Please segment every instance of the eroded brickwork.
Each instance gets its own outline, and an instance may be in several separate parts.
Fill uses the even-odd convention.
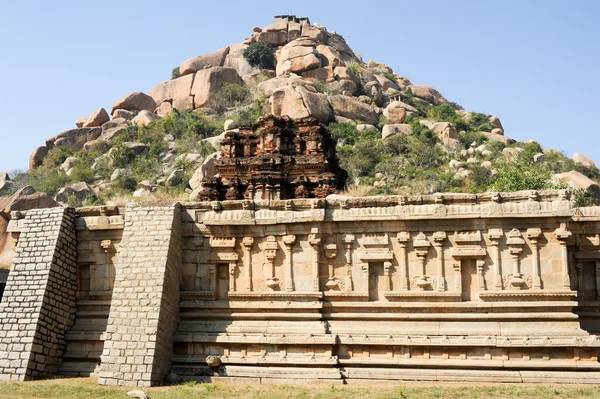
[[[110,385],[148,386],[162,382],[169,369],[172,352],[172,340],[178,317],[181,255],[181,237],[180,206],[167,207],[131,207],[125,211],[125,225],[113,291],[111,307],[98,383]]]
[[[54,208],[28,211],[22,229],[16,257],[9,275],[3,300],[0,307],[0,380],[23,380],[54,375],[60,366],[65,348],[65,333],[74,322],[76,281],[76,239],[74,225],[75,214],[72,209]]]

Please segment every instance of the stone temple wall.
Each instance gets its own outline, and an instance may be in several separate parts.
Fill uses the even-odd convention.
[[[146,386],[160,384],[169,372],[183,379],[204,381],[222,378],[244,378],[255,382],[280,380],[348,382],[364,379],[399,380],[599,383],[600,319],[600,208],[573,208],[565,191],[530,191],[514,193],[456,194],[409,197],[396,196],[355,198],[334,196],[322,199],[213,201],[163,207],[85,208],[76,210],[77,262],[65,268],[77,271],[77,290],[71,293],[76,307],[74,322],[64,324],[67,352],[55,352],[63,360],[57,372],[63,375],[97,375],[101,384]],[[19,266],[33,237],[27,223],[43,223],[35,211],[29,211],[20,223],[19,254],[10,275],[1,308],[6,312],[20,303]],[[31,359],[26,346],[17,346],[14,334],[0,335],[0,349],[14,359]],[[0,361],[0,375],[5,379],[34,374],[38,365],[25,362],[20,366]],[[1,331],[20,331],[15,318],[3,317]],[[39,294],[52,288],[41,280]],[[27,324],[42,325],[33,314]]]

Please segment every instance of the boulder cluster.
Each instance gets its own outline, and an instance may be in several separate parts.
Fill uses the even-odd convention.
[[[265,28],[254,27],[251,35],[241,43],[231,44],[212,53],[197,56],[181,63],[172,79],[154,86],[148,94],[140,92],[129,93],[114,103],[110,111],[100,107],[89,115],[76,120],[75,127],[47,139],[44,145],[35,149],[30,157],[29,168],[39,168],[47,155],[57,148],[65,147],[74,152],[102,148],[109,152],[111,141],[123,134],[130,125],[147,126],[177,110],[195,112],[207,117],[214,117],[211,101],[227,84],[247,88],[254,98],[262,100],[262,113],[297,119],[311,117],[325,124],[335,122],[356,125],[357,131],[378,130],[383,141],[395,136],[410,136],[415,128],[409,122],[428,109],[449,102],[439,91],[429,86],[413,84],[409,79],[394,72],[389,66],[371,61],[364,63],[359,54],[353,51],[342,36],[318,24],[310,24],[307,19],[283,21],[277,20]],[[206,157],[196,153],[181,153],[174,143],[169,143],[167,154],[160,154],[165,173],[151,181],[139,182],[137,196],[145,196],[161,185],[177,185],[188,171],[181,169],[181,160],[196,165],[187,189],[197,195],[200,181],[215,170],[212,166],[217,155]],[[467,165],[475,163],[491,169],[490,153],[485,145],[473,145],[470,149],[458,151],[460,133],[454,123],[421,117],[419,123],[435,134],[446,149],[456,155],[447,167],[459,177],[469,176]],[[272,68],[261,68],[250,63],[245,56],[245,51],[256,43],[266,44],[272,50],[275,62]],[[489,142],[499,141],[510,147],[515,141],[505,135],[503,125],[496,116],[489,116],[489,131],[482,131]],[[98,192],[105,182],[94,185],[80,184],[57,198],[63,203],[63,197],[89,195],[88,191]],[[554,177],[574,186],[587,188],[596,183],[575,175],[573,170]],[[223,133],[206,141],[217,148],[225,133],[238,129],[233,121],[227,121],[223,127]],[[148,148],[142,143],[129,142],[123,144],[137,154],[148,153]],[[517,159],[520,148],[506,147],[502,155],[508,160]],[[572,159],[575,163],[595,168],[594,162],[579,154]],[[68,175],[77,161],[77,157],[67,158],[62,167]],[[467,123],[472,117],[472,113],[457,108],[456,113]],[[0,175],[0,189],[12,185],[7,176]],[[114,181],[128,170],[115,168],[110,180]],[[543,161],[545,155],[541,153],[536,156],[536,161]]]

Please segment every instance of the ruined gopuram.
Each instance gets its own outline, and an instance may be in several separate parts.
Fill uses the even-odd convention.
[[[101,384],[143,386],[161,384],[170,372],[185,380],[215,380],[225,377],[253,381],[326,381],[395,380],[600,383],[599,342],[600,320],[600,207],[573,208],[568,191],[530,191],[510,193],[453,194],[414,196],[300,198],[288,200],[249,200],[213,201],[150,207],[142,206],[34,210],[12,214],[9,228],[18,244],[0,307],[0,380],[20,380],[55,376],[97,376]]]
[[[338,193],[345,185],[348,173],[339,166],[335,151],[335,142],[326,128],[315,119],[310,117],[294,120],[286,116],[280,117],[270,115],[262,118],[255,125],[242,127],[236,131],[227,132],[221,144],[220,158],[214,163],[217,175],[203,182],[203,189],[198,196],[201,201],[220,200],[274,200],[298,198],[324,198],[328,195]]]

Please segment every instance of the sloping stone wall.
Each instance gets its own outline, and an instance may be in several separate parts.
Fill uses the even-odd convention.
[[[125,226],[121,243],[121,250],[112,297],[111,307],[99,376],[99,383],[110,385],[148,386],[162,382],[170,367],[170,361],[172,354],[172,337],[176,327],[179,304],[179,287],[181,275],[181,237],[180,206],[176,205],[171,207],[130,207],[125,210]]]
[[[0,380],[24,380],[55,375],[60,365],[65,348],[65,334],[74,322],[76,282],[76,240],[73,209],[52,208],[48,209],[28,211],[22,228],[16,256],[9,275],[4,296],[0,306]]]

